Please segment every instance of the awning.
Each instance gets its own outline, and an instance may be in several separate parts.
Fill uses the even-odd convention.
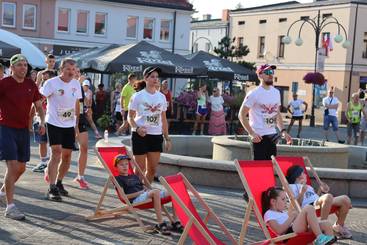
[[[0,58],[4,58],[8,59],[12,57],[12,56],[16,54],[21,53],[21,49],[6,43],[0,41]]]

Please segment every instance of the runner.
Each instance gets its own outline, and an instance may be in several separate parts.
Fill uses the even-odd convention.
[[[93,113],[92,108],[93,98],[93,94],[90,88],[91,85],[90,80],[84,78],[86,77],[82,76],[80,78],[80,83],[82,80],[82,88],[85,96],[84,99],[84,105],[86,108],[86,112],[85,116],[87,121],[93,130],[95,134],[95,138],[97,139],[101,139],[102,137],[99,133],[97,128],[93,120]]]
[[[84,175],[87,164],[88,152],[88,123],[86,115],[88,113],[88,109],[89,109],[85,104],[86,99],[85,94],[83,89],[81,90],[82,94],[82,99],[79,100],[80,106],[79,105],[80,110],[79,121],[77,125],[77,127],[75,127],[76,135],[76,139],[78,140],[80,148],[79,147],[78,168],[78,175],[74,180],[74,182],[78,183],[81,190],[82,189],[88,189],[89,187]]]
[[[206,117],[208,113],[207,103],[209,98],[208,95],[207,86],[206,84],[202,84],[198,90],[197,93],[197,102],[196,119],[195,121],[192,135],[196,135],[196,132],[199,124],[201,124],[200,129],[200,135],[203,135],[204,133],[204,122]]]
[[[46,195],[49,200],[58,201],[63,201],[60,195],[67,196],[68,192],[64,188],[62,181],[70,166],[72,149],[75,141],[75,126],[79,116],[79,101],[82,97],[80,84],[77,80],[73,79],[76,71],[76,62],[72,59],[67,58],[61,61],[60,70],[60,75],[48,80],[41,89],[41,93],[47,98],[47,111],[46,115],[47,131],[49,138],[49,143],[51,147],[51,158],[45,171],[45,180],[49,180],[50,185]]]
[[[26,78],[28,66],[26,58],[22,54],[17,54],[10,58],[10,68],[13,74],[5,79],[0,80],[0,160],[6,160],[7,170],[4,179],[4,183],[0,190],[0,206],[6,206],[5,217],[20,220],[24,219],[25,215],[15,206],[13,199],[14,191],[16,182],[25,171],[26,164],[30,159],[29,117],[32,102],[35,106],[40,119],[39,132],[42,136],[45,132],[44,121],[44,113],[42,107],[41,96],[35,83],[30,79]]]
[[[45,168],[47,167],[47,164],[49,160],[49,157],[47,156],[48,150],[48,141],[47,132],[43,135],[38,134],[38,129],[40,124],[40,120],[39,115],[36,115],[33,119],[33,125],[34,141],[39,144],[39,153],[41,162],[31,170],[34,172],[39,172],[43,173]],[[45,70],[41,72],[42,81],[39,87],[39,90],[47,80],[53,77],[54,77],[54,71],[50,70]],[[42,104],[44,112],[46,112],[47,108],[47,100],[44,96],[42,99]]]
[[[124,86],[122,90],[120,103],[122,108],[121,113],[123,117],[123,123],[119,128],[116,133],[117,135],[121,135],[121,133],[123,133],[128,134],[125,132],[128,132],[129,124],[127,120],[128,114],[128,107],[130,100],[131,96],[135,93],[134,86],[133,88],[135,81],[136,83],[136,75],[131,73],[128,77],[128,83]]]
[[[280,111],[281,102],[280,101],[280,93],[277,89],[273,87],[273,77],[276,66],[266,64],[258,67],[256,71],[261,82],[259,86],[247,94],[240,109],[239,118],[243,126],[248,133],[252,144],[253,156],[254,160],[270,160],[272,155],[276,155],[277,152],[276,147],[277,140],[282,136],[286,139],[287,143],[291,144],[292,140],[291,138],[284,128],[282,118]],[[280,134],[277,134],[276,127],[278,127]],[[249,113],[249,119],[246,118]]]
[[[171,141],[168,135],[168,128],[166,114],[167,105],[165,97],[163,94],[156,90],[156,86],[159,82],[158,77],[161,70],[157,67],[149,67],[144,70],[143,74],[146,87],[133,95],[130,101],[129,108],[128,121],[132,129],[132,148],[135,159],[144,173],[146,170],[146,176],[151,183],[154,179],[162,150],[163,137],[165,140],[165,148],[168,152],[171,148]]]
[[[116,123],[115,126],[116,130],[120,127],[122,122],[121,107],[120,99],[122,87],[121,83],[117,82],[115,85],[115,90],[111,92],[110,98],[111,100],[111,114],[114,119]]]
[[[293,100],[289,102],[289,103],[287,108],[288,112],[292,114],[292,117],[290,123],[288,127],[287,132],[289,134],[293,125],[296,120],[299,122],[298,132],[297,134],[297,138],[300,138],[300,134],[302,129],[302,123],[304,116],[304,112],[306,112],[308,107],[308,104],[304,101],[300,99],[296,98],[298,97],[297,93],[293,93]],[[302,105],[306,106],[305,107],[303,110]]]
[[[48,67],[44,70],[48,70],[51,71],[55,74],[51,77],[56,76],[57,76],[57,71],[55,69],[55,62],[56,64],[55,56],[51,54],[48,54],[45,59],[45,62],[47,66]],[[40,87],[40,85],[42,82],[42,71],[40,72],[38,72],[36,80],[37,85]]]

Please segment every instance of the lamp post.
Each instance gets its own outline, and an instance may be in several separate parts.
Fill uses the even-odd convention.
[[[337,25],[338,29],[338,34],[334,38],[335,43],[341,43],[344,39],[340,32],[341,28],[343,31],[345,36],[345,40],[342,44],[343,48],[347,48],[351,46],[351,42],[347,38],[347,34],[345,28],[339,22],[336,18],[332,16],[328,16],[321,19],[320,10],[318,10],[317,16],[313,18],[301,19],[293,22],[288,29],[287,34],[281,41],[286,44],[290,44],[292,40],[290,36],[289,37],[289,32],[296,23],[302,22],[299,29],[297,39],[295,40],[295,44],[300,47],[303,43],[303,40],[301,38],[301,33],[304,25],[309,24],[313,28],[315,35],[315,55],[314,72],[317,72],[317,64],[319,47],[320,35],[325,27],[331,24]],[[315,86],[313,83],[312,96],[312,104],[311,111],[310,126],[313,127],[315,126],[315,117],[314,113],[315,107]]]
[[[210,46],[208,52],[209,54],[210,50],[214,50],[213,46],[211,42],[208,38],[204,37],[198,37],[198,39],[197,37],[193,43],[192,42],[191,53],[194,53],[194,47],[198,40],[203,39],[207,41],[208,41],[208,42]]]

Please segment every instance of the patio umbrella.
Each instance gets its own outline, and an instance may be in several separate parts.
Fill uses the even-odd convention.
[[[255,72],[238,64],[208,53],[203,51],[199,51],[197,52],[186,56],[187,59],[198,65],[206,66],[207,70],[208,77],[221,79],[228,80],[251,81],[257,81],[257,76]]]
[[[145,41],[140,41],[139,43],[116,47],[101,53],[92,59],[90,59],[88,63],[92,69],[101,72],[111,73],[120,72],[142,72],[147,66],[157,66],[161,68],[164,76],[173,77],[191,77],[205,75],[205,67],[196,65],[186,59],[180,55],[172,53],[166,50],[151,44]]]
[[[0,41],[0,58],[4,58],[8,59],[12,57],[12,56],[16,54],[21,53],[21,49],[11,45],[4,42]]]

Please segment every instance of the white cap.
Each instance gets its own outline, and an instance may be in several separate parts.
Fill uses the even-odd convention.
[[[82,84],[84,87],[85,85],[90,87],[90,81],[88,80],[84,80]]]

